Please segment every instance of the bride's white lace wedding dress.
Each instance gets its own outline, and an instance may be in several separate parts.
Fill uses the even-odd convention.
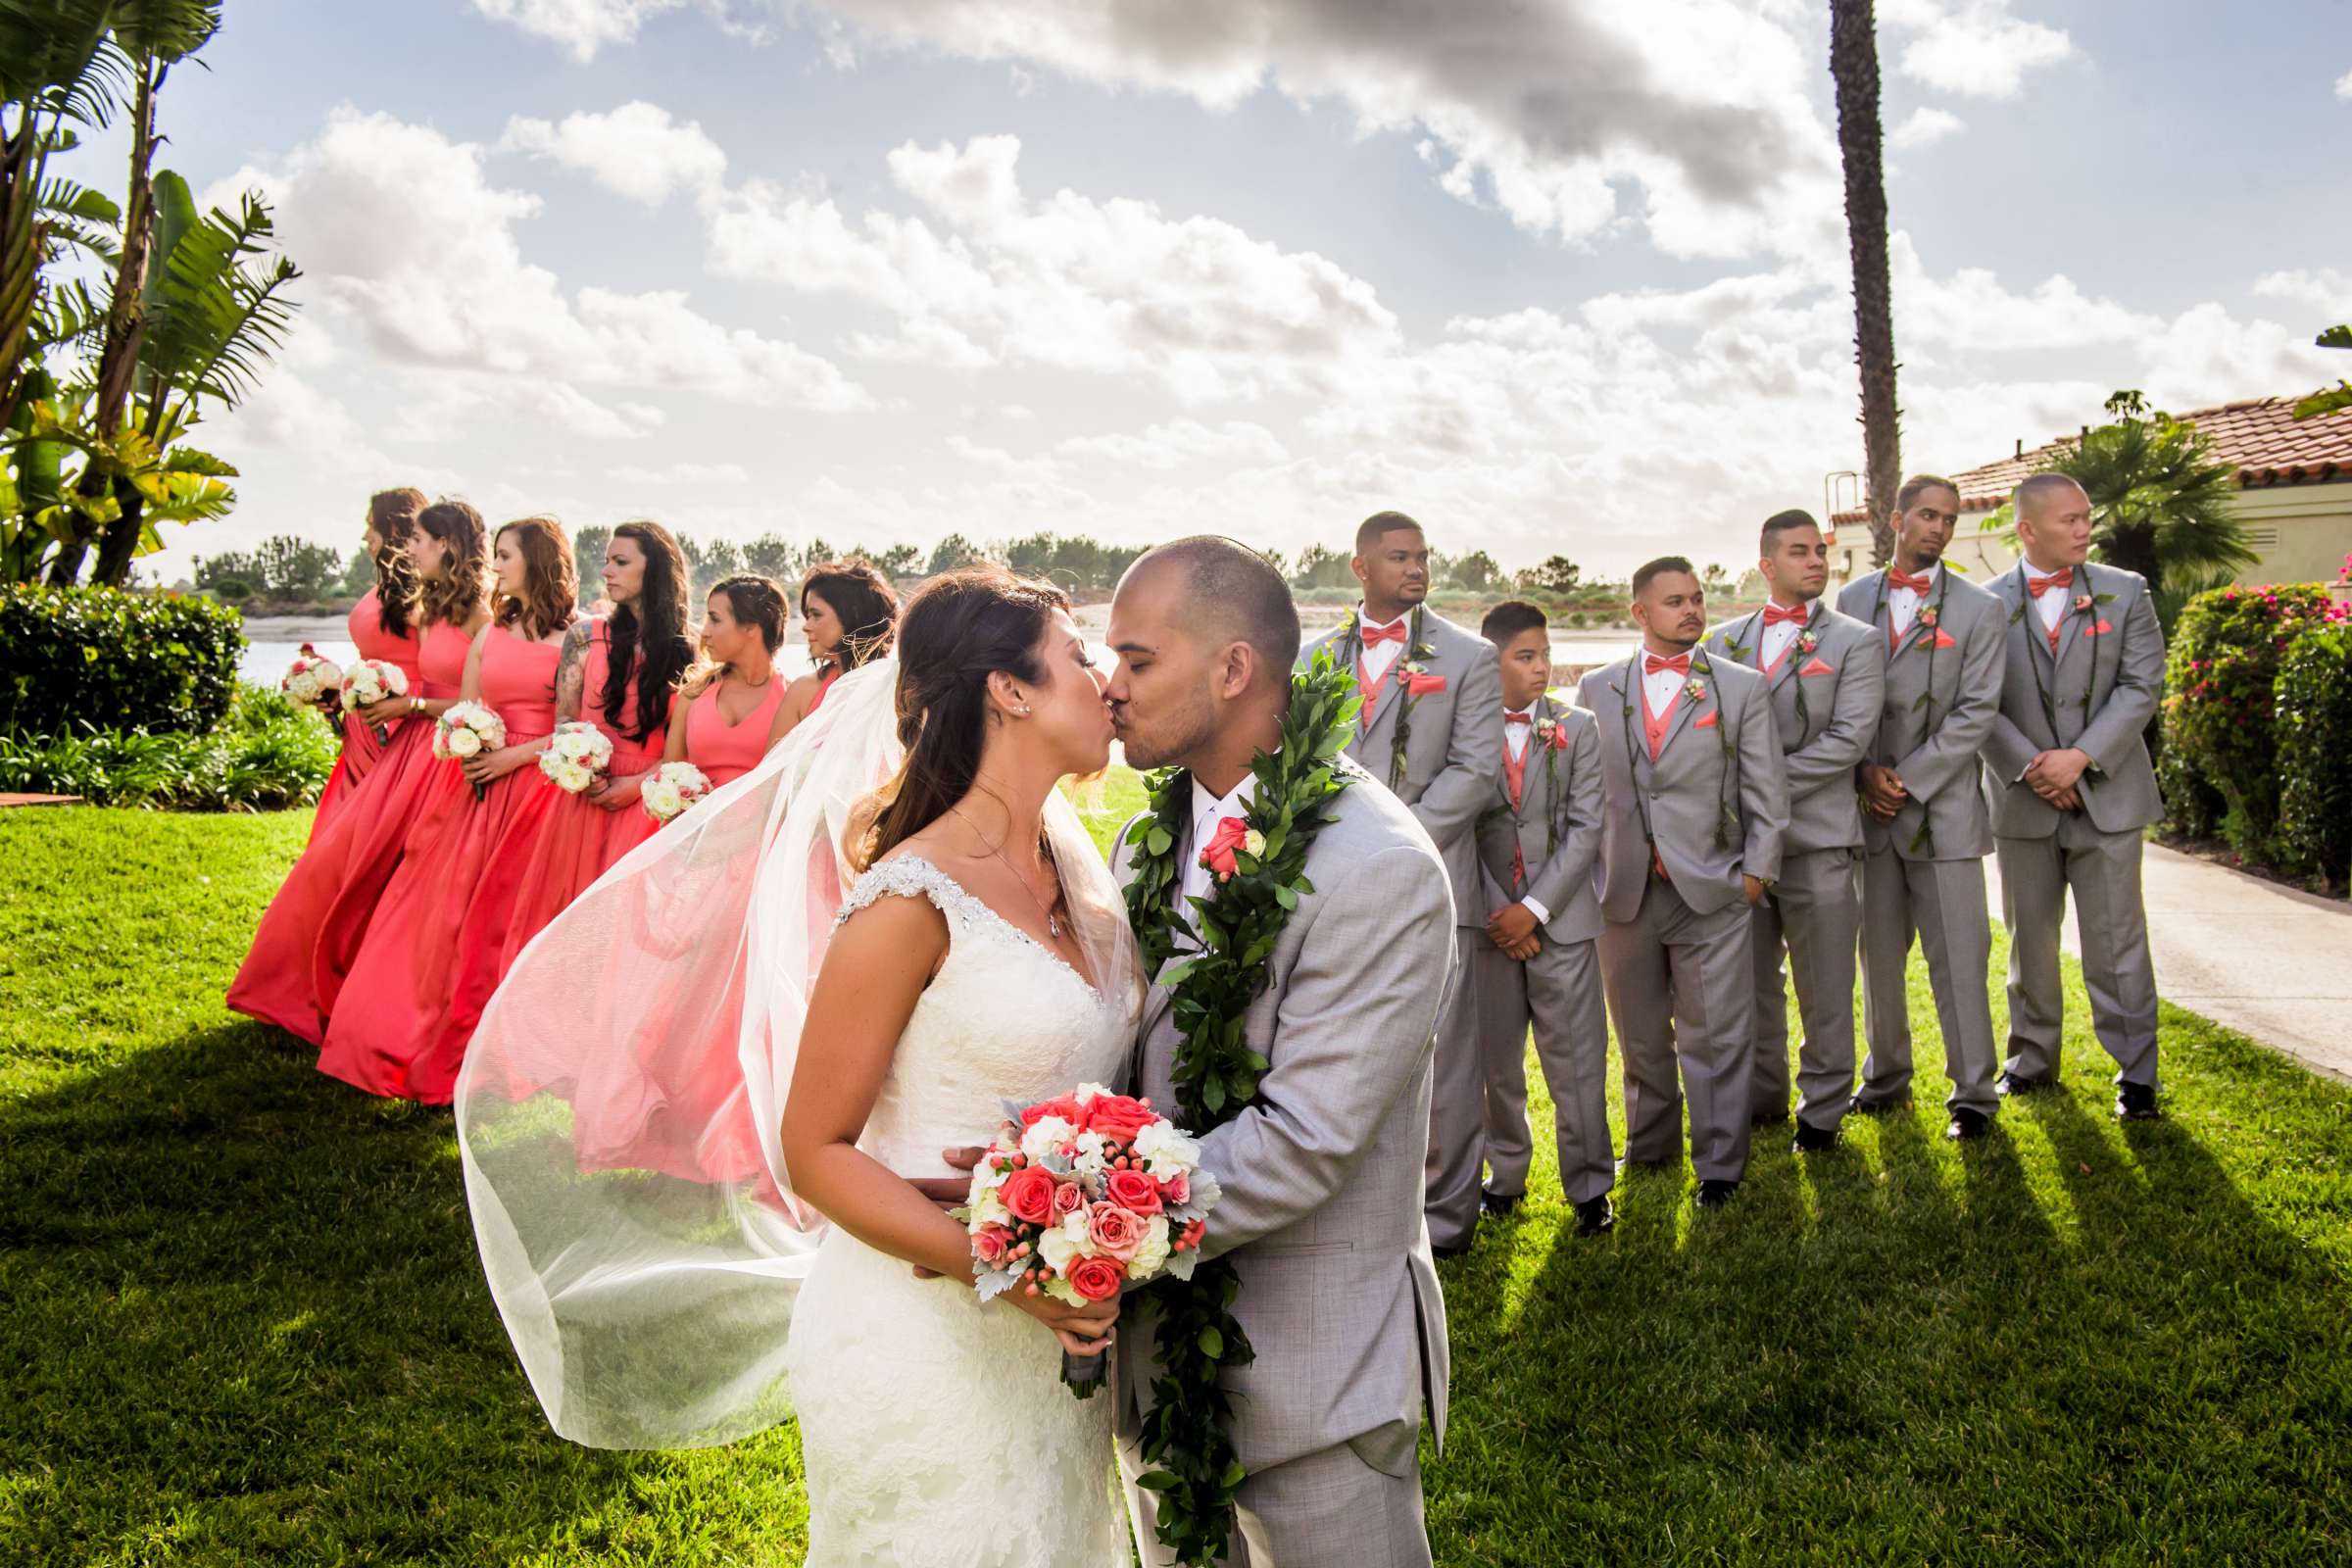
[[[1080,1401],[1059,1382],[1059,1345],[1037,1321],[1004,1300],[983,1304],[967,1284],[915,1280],[907,1263],[872,1250],[836,1226],[824,1238],[795,1308],[785,1361],[800,1421],[809,1506],[809,1568],[854,1565],[1092,1568],[1131,1561],[1109,1481],[1112,1454],[1108,1396]],[[1004,1102],[1028,1103],[1118,1075],[1131,1048],[1134,1019],[1125,1000],[1105,1000],[1077,970],[921,858],[906,852],[874,865],[851,890],[841,919],[885,896],[927,897],[948,920],[951,951],[914,1008],[858,1147],[892,1170],[911,1176],[947,1174],[942,1150],[987,1143],[1004,1117]]]

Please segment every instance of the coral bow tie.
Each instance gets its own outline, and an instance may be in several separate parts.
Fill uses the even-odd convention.
[[[1765,606],[1763,623],[1767,627],[1784,623],[1804,623],[1809,617],[1810,605],[1784,607],[1776,603]]]
[[[1670,659],[1662,658],[1653,654],[1645,656],[1644,674],[1656,674],[1670,671],[1677,674],[1688,674],[1691,657],[1687,653]]]
[[[1532,724],[1532,712],[1515,712],[1505,711],[1504,720],[1506,726],[1516,725],[1527,726]]]
[[[2029,574],[2028,585],[2031,595],[2037,600],[2049,589],[2070,589],[2073,578],[2072,567],[2067,567],[2047,576]]]
[[[1887,580],[1891,587],[1905,589],[1924,594],[1932,587],[1932,576],[1928,574],[1913,575],[1898,568],[1889,567]]]
[[[1405,625],[1400,621],[1387,626],[1366,626],[1361,629],[1360,640],[1365,647],[1386,642],[1404,643],[1406,636]]]

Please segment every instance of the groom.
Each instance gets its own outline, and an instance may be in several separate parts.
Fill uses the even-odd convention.
[[[1445,861],[1413,813],[1343,757],[1335,765],[1351,777],[1307,852],[1305,892],[1266,959],[1268,986],[1245,1015],[1246,1044],[1268,1061],[1255,1103],[1203,1137],[1201,1163],[1223,1187],[1200,1251],[1204,1260],[1230,1253],[1241,1283],[1233,1307],[1256,1359],[1225,1375],[1244,1481],[1229,1561],[1264,1568],[1430,1563],[1416,1447],[1424,1404],[1443,1442],[1448,1357],[1444,1309],[1422,1212],[1435,1032],[1451,972],[1455,917]],[[1130,567],[1113,600],[1106,638],[1119,662],[1105,694],[1128,763],[1147,770],[1175,764],[1189,772],[1191,839],[1177,847],[1185,896],[1215,897],[1200,852],[1252,798],[1251,755],[1278,749],[1301,632],[1284,578],[1252,550],[1205,535],[1157,547]],[[1138,1442],[1153,1370],[1149,1307],[1124,1320],[1113,1384],[1121,1468],[1145,1562],[1172,1560],[1156,1542],[1156,1494],[1134,1484],[1146,1469]],[[1133,1091],[1172,1111],[1178,1035],[1167,988],[1153,984],[1141,1013]],[[1122,832],[1111,861],[1122,882],[1130,880],[1137,819]]]

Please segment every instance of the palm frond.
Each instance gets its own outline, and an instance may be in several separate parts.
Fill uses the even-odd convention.
[[[175,395],[184,404],[209,398],[233,407],[251,391],[271,353],[281,345],[296,307],[286,292],[301,273],[290,260],[279,255],[264,265],[253,260],[268,251],[273,230],[267,204],[249,193],[234,218],[218,208],[182,235],[163,264],[162,284],[150,306],[141,361],[157,382],[150,419],[165,417],[165,404]]]
[[[121,100],[130,74],[128,59],[108,35],[120,8],[114,0],[0,0],[0,99],[28,106],[33,112],[74,123],[104,127]]]

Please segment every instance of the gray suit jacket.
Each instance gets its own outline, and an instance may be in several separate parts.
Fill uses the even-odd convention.
[[[1890,848],[1904,859],[1979,858],[1992,850],[1989,818],[1979,782],[1980,755],[1998,710],[2002,674],[2003,604],[1996,596],[1944,567],[1932,603],[1940,605],[1936,625],[1917,623],[1888,655],[1881,722],[1868,760],[1895,769],[1910,797],[1889,826],[1864,814],[1865,845],[1873,854]],[[1883,569],[1854,580],[1839,594],[1838,611],[1877,627],[1881,642],[1886,641],[1890,618],[1881,597]]]
[[[1553,945],[1597,939],[1602,921],[1592,876],[1600,842],[1602,804],[1598,740],[1593,714],[1544,695],[1532,709],[1537,730],[1546,722],[1557,724],[1561,743],[1556,746],[1531,732],[1526,758],[1521,801],[1515,808],[1508,798],[1507,772],[1497,782],[1494,804],[1481,818],[1478,834],[1482,886],[1481,917],[1531,896],[1550,913],[1543,932]],[[1514,894],[1511,889],[1515,848],[1526,868],[1527,885]]]
[[[1449,1372],[1445,1311],[1423,1214],[1435,1029],[1455,955],[1454,917],[1445,871],[1428,834],[1393,795],[1358,770],[1307,854],[1305,872],[1315,891],[1302,897],[1269,958],[1270,983],[1243,1020],[1246,1042],[1269,1061],[1257,1103],[1204,1136],[1201,1161],[1223,1186],[1202,1246],[1204,1258],[1230,1253],[1242,1281],[1233,1309],[1256,1352],[1253,1363],[1226,1373],[1241,1462],[1253,1471],[1346,1444],[1384,1474],[1411,1475],[1423,1402],[1443,1443]],[[1176,1035],[1167,989],[1152,986],[1140,1019],[1134,1092],[1173,1110]],[[1152,1358],[1131,1348],[1151,1344],[1148,1303],[1122,1329],[1115,1416],[1122,1434],[1134,1435],[1148,1399]],[[1122,884],[1130,878],[1129,824],[1112,849],[1111,863]]]
[[[1446,862],[1459,924],[1484,925],[1475,838],[1478,818],[1491,803],[1500,768],[1502,714],[1498,659],[1492,643],[1425,609],[1423,612],[1423,642],[1430,651],[1419,655],[1409,646],[1386,673],[1371,719],[1345,750],[1376,779],[1392,788],[1427,830]],[[1445,689],[1411,700],[1403,777],[1394,778],[1392,762],[1396,722],[1406,704],[1399,677],[1408,660],[1445,678]],[[1334,629],[1302,648],[1299,663],[1303,669],[1316,651],[1329,648],[1338,660],[1348,640],[1343,629]]]
[[[1595,886],[1605,919],[1621,923],[1635,919],[1649,876],[1652,842],[1676,890],[1694,912],[1705,915],[1744,900],[1743,874],[1770,883],[1778,878],[1789,809],[1781,755],[1762,676],[1729,660],[1693,659],[1692,676],[1706,685],[1703,698],[1681,697],[1655,764],[1644,742],[1639,655],[1589,672],[1579,687],[1579,704],[1596,716],[1604,799],[1602,845],[1595,863]]]
[[[2056,833],[2062,814],[2019,780],[2037,752],[2078,748],[2094,760],[2078,789],[2085,815],[2101,833],[2134,832],[2161,817],[2162,806],[2143,733],[2162,694],[2165,661],[2163,636],[2143,578],[2128,569],[2088,564],[2076,567],[2054,658],[2031,598],[2022,564],[1990,585],[2006,610],[2005,664],[1999,710],[1983,749],[1997,836],[2040,839]],[[2086,610],[2073,608],[2084,594],[2092,601]]]
[[[1785,756],[1785,774],[1789,795],[1789,826],[1784,846],[1785,855],[1862,846],[1865,837],[1854,777],[1880,723],[1886,664],[1885,639],[1868,625],[1816,601],[1804,628],[1772,671],[1761,667],[1763,612],[1719,626],[1704,642],[1709,651],[1762,672],[1772,695],[1776,731]],[[1815,646],[1801,646],[1808,635]]]

